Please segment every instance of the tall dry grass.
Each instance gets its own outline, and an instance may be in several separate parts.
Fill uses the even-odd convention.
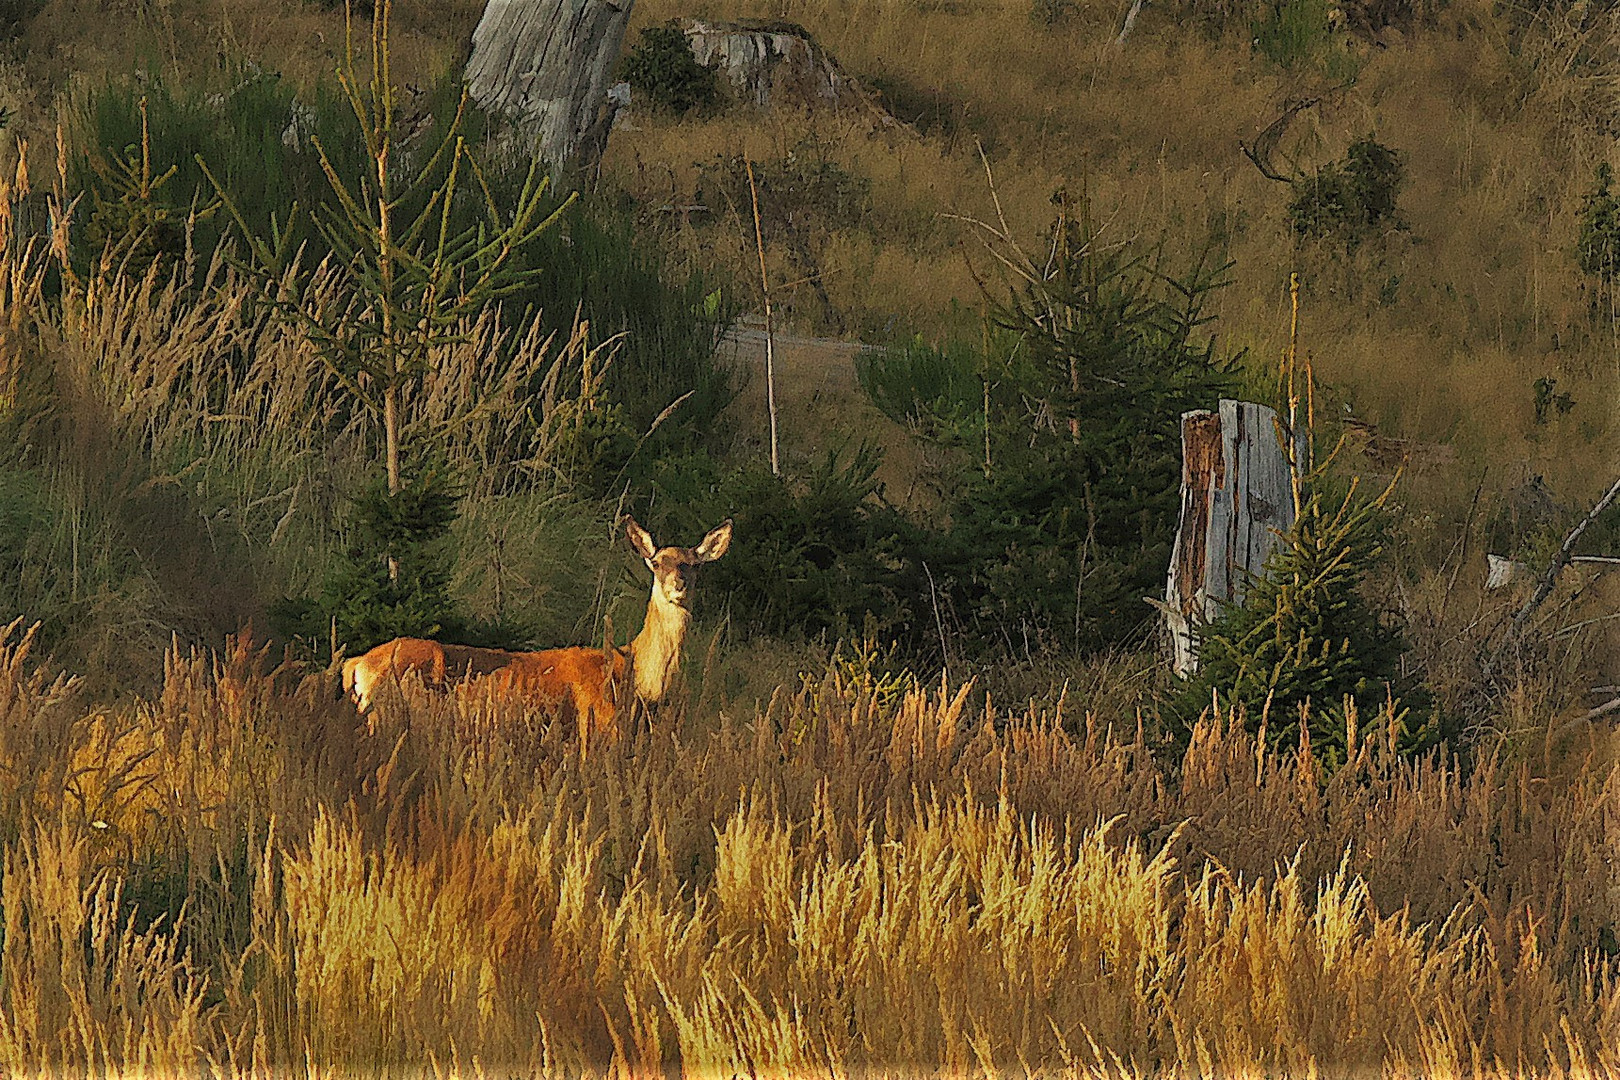
[[[1614,953],[1620,784],[1612,743],[1593,742],[1519,760],[1402,762],[1383,744],[1363,745],[1345,771],[1324,776],[1306,748],[1274,755],[1221,719],[1204,724],[1183,760],[1164,766],[1137,733],[1031,714],[974,714],[963,690],[871,682],[835,665],[745,713],[667,712],[616,741],[580,746],[546,719],[500,701],[393,694],[368,727],[339,698],[334,673],[270,667],[250,646],[171,657],[162,694],[110,710],[85,705],[72,681],[40,675],[14,627],[0,658],[5,939],[0,953],[0,1057],[12,1071],[378,1074],[991,1075],[1397,1074],[1598,1076],[1620,1070],[1620,999]]]
[[[0,183],[0,432],[0,527],[12,580],[0,580],[0,611],[46,621],[51,646],[74,658],[104,692],[150,689],[157,682],[171,637],[211,641],[264,615],[265,598],[304,594],[345,550],[348,501],[380,473],[381,424],[303,336],[276,315],[223,249],[201,257],[187,248],[184,262],[134,271],[110,249],[82,277],[68,264],[66,232],[86,211],[66,194],[65,157],[58,130],[58,174],[50,202],[54,233],[29,239],[27,143],[4,156],[13,182]],[[547,334],[534,323],[514,331],[493,308],[463,322],[428,356],[429,373],[401,401],[407,437],[459,480],[472,518],[498,513],[504,495],[523,491],[542,516],[563,517],[545,498],[566,487],[582,431],[592,420],[617,343],[601,341],[582,320],[565,336]],[[345,302],[329,265],[290,270],[308,277],[305,300],[334,319]],[[534,597],[508,586],[521,597],[505,614],[525,614]],[[605,548],[587,551],[586,567],[607,563]],[[474,562],[483,536],[462,547]]]
[[[1289,272],[1300,270],[1306,285],[1303,332],[1332,412],[1372,421],[1384,434],[1453,447],[1455,458],[1424,457],[1423,511],[1460,522],[1481,469],[1489,469],[1488,497],[1539,474],[1573,506],[1610,471],[1619,338],[1574,263],[1578,211],[1598,162],[1612,156],[1613,21],[1545,10],[1527,29],[1502,5],[1458,3],[1375,44],[1348,38],[1335,46],[1353,61],[1349,73],[1307,63],[1283,68],[1253,47],[1240,17],[1220,36],[1150,6],[1126,48],[1112,47],[1120,6],[1082,3],[1056,27],[1032,21],[1029,0],[954,3],[805,0],[645,0],[635,8],[638,25],[678,16],[785,18],[804,24],[856,75],[917,121],[916,130],[882,130],[845,116],[739,112],[679,121],[639,111],[610,146],[605,176],[650,207],[691,204],[699,193],[697,164],[744,153],[763,163],[812,152],[872,184],[872,207],[862,222],[823,221],[810,267],[786,250],[773,251],[772,279],[784,283],[818,272],[835,313],[829,320],[811,286],[801,283],[777,303],[804,323],[882,338],[899,330],[977,336],[951,304],[980,305],[969,262],[982,273],[994,268],[955,214],[986,219],[995,212],[976,147],[981,141],[995,170],[1000,204],[1018,235],[1033,238],[1050,222],[1054,189],[1087,190],[1105,239],[1164,243],[1173,256],[1212,236],[1236,262],[1233,285],[1212,299],[1213,329],[1231,346],[1252,348],[1258,388],[1287,340]],[[1294,241],[1286,225],[1287,188],[1264,177],[1238,150],[1300,98],[1322,99],[1293,122],[1273,164],[1309,171],[1341,156],[1349,142],[1369,132],[1404,155],[1408,180],[1399,204],[1411,228],[1353,254]],[[648,213],[696,258],[731,265],[740,290],[751,290],[752,222],[720,206],[710,224],[674,225],[679,215]],[[1538,425],[1532,408],[1534,380],[1549,376],[1574,397],[1574,411]]]

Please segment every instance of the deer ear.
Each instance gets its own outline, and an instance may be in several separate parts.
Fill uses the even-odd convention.
[[[695,550],[697,557],[704,562],[711,562],[723,556],[729,548],[732,532],[732,520],[728,519],[719,526],[709,532]]]
[[[626,533],[633,550],[644,559],[650,560],[656,552],[656,547],[649,533],[637,523],[634,519],[626,516]]]

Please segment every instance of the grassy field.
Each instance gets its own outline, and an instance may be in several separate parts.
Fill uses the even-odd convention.
[[[1573,504],[1591,495],[1610,464],[1620,352],[1607,316],[1589,316],[1590,291],[1573,260],[1578,210],[1612,144],[1603,127],[1609,25],[1547,11],[1526,35],[1488,4],[1452,3],[1371,43],[1353,35],[1316,34],[1313,49],[1280,64],[1252,45],[1241,8],[1214,37],[1200,28],[1194,4],[1149,9],[1126,47],[1114,48],[1115,5],[1081,3],[1059,26],[1033,22],[1027,0],[944,3],[710,0],[642,0],[634,17],[643,26],[677,16],[785,18],[802,24],[912,126],[879,132],[867,119],[791,112],[676,119],[642,114],[611,145],[606,177],[649,207],[701,202],[703,165],[734,155],[825,163],[869,185],[869,206],[857,221],[830,219],[805,206],[806,253],[773,252],[778,283],[817,275],[828,303],[802,282],[786,302],[803,322],[876,338],[912,328],[934,336],[977,332],[951,305],[981,306],[971,267],[986,275],[994,266],[961,217],[992,221],[995,211],[977,148],[984,147],[1009,224],[1027,242],[1050,222],[1053,190],[1086,191],[1109,240],[1138,237],[1184,254],[1210,238],[1235,261],[1234,284],[1215,298],[1213,331],[1232,346],[1250,348],[1261,385],[1288,337],[1288,273],[1299,270],[1305,282],[1303,335],[1334,409],[1371,421],[1385,435],[1447,446],[1445,454],[1418,457],[1412,500],[1459,519],[1483,470],[1490,499],[1539,474]],[[1289,189],[1264,177],[1240,152],[1294,100],[1320,97],[1291,124],[1272,164],[1311,173],[1369,131],[1404,157],[1407,179],[1399,204],[1409,227],[1351,255],[1292,239],[1285,222]],[[742,289],[751,286],[752,225],[721,205],[714,224],[669,225],[670,215],[648,214],[699,260],[726,262]],[[1549,425],[1535,423],[1532,383],[1545,376],[1571,391],[1575,406]]]
[[[870,187],[859,220],[828,220],[807,206],[807,251],[770,251],[789,317],[802,328],[878,338],[915,329],[931,336],[971,332],[980,297],[969,267],[989,268],[970,227],[950,215],[989,219],[993,210],[978,147],[985,148],[1010,225],[1028,240],[1049,222],[1054,189],[1085,190],[1108,238],[1141,237],[1183,253],[1211,238],[1236,261],[1233,287],[1217,295],[1215,332],[1269,370],[1287,335],[1287,275],[1304,273],[1306,339],[1333,400],[1392,436],[1448,445],[1461,457],[1423,492],[1434,504],[1489,465],[1494,493],[1539,474],[1574,504],[1614,424],[1617,335],[1574,264],[1577,211],[1611,145],[1605,132],[1608,23],[1550,7],[1525,30],[1482,0],[1426,7],[1376,40],[1311,31],[1280,62],[1255,45],[1248,10],[1229,5],[1150,7],[1126,48],[1114,48],[1114,6],[1080,2],[1055,26],[1033,21],[1028,0],[945,3],[806,0],[642,0],[631,32],[678,15],[784,18],[803,24],[910,125],[881,133],[859,118],[738,111],[679,121],[643,112],[612,141],[603,181],[644,207],[646,227],[664,232],[695,262],[725,269],[751,304],[752,234],[728,207],[711,224],[679,224],[656,208],[692,202],[705,165],[733,155],[828,164]],[[245,54],[305,87],[328,78],[341,51],[341,15],[302,2],[199,4],[168,0],[84,20],[74,3],[50,2],[26,33],[0,87],[34,144],[48,143],[61,92],[137,65],[156,73],[193,73]],[[1321,97],[1290,126],[1273,164],[1313,171],[1368,131],[1404,155],[1407,181],[1399,203],[1409,228],[1352,257],[1293,240],[1286,227],[1287,189],[1265,178],[1239,151],[1296,99]],[[401,82],[424,88],[462,54],[481,5],[398,3],[394,63]],[[1549,426],[1534,423],[1533,381],[1553,377],[1575,402]],[[1210,12],[1228,13],[1213,34]]]
[[[715,171],[737,154],[865,192],[847,219],[808,204],[799,236],[768,252],[790,335],[779,355],[788,476],[864,434],[884,443],[887,498],[926,516],[942,452],[878,415],[852,374],[858,343],[978,335],[986,254],[965,220],[994,214],[986,163],[1011,229],[1031,241],[1050,223],[1054,190],[1085,191],[1106,238],[1161,242],[1174,263],[1211,238],[1236,264],[1212,329],[1249,353],[1245,385],[1268,399],[1288,330],[1288,274],[1305,277],[1303,342],[1321,382],[1322,437],[1351,433],[1343,471],[1381,478],[1407,461],[1376,594],[1414,643],[1408,661],[1467,725],[1454,746],[1409,759],[1382,715],[1339,768],[1212,714],[1175,750],[1154,709],[1170,678],[1151,645],[913,672],[880,642],[742,632],[724,596],[701,596],[681,695],[594,742],[518,703],[404,687],[359,718],[324,661],[296,664],[262,637],[275,601],[313,589],[352,541],[352,497],[377,471],[377,420],[345,399],[309,341],[258,304],[255,284],[221,256],[184,280],[104,261],[80,270],[9,228],[50,192],[52,214],[71,198],[64,164],[98,79],[221,79],[246,55],[305,91],[329,76],[341,47],[341,14],[294,0],[171,0],[98,6],[52,0],[0,63],[0,101],[21,144],[0,158],[0,564],[0,667],[0,1069],[17,1075],[1188,1076],[1620,1076],[1620,738],[1583,720],[1593,684],[1620,684],[1619,577],[1573,572],[1542,612],[1542,638],[1483,682],[1481,658],[1528,592],[1483,590],[1485,549],[1542,557],[1614,472],[1620,329],[1573,257],[1580,201],[1611,149],[1612,23],[1551,6],[1526,26],[1481,0],[1457,0],[1369,36],[1325,29],[1326,8],[1291,3],[1293,45],[1257,6],[1154,4],[1119,48],[1115,6],[1080,2],[1041,23],[1027,0],[641,0],[637,28],[683,14],[787,18],[806,26],[908,123],[900,128],[794,111],[673,118],[639,110],[614,136],[596,196],[749,309],[756,255],[736,207],[670,214],[713,194]],[[612,527],[629,487],[587,501],[553,478],[557,440],[587,422],[585,338],[507,340],[487,317],[438,350],[410,406],[465,489],[450,542],[450,592],[478,620],[515,619],[537,643],[591,642],[635,630],[647,583]],[[1238,151],[1295,99],[1314,96],[1279,149],[1311,171],[1370,131],[1404,156],[1406,226],[1350,253],[1292,239],[1286,193]],[[457,61],[482,4],[398,3],[394,71],[420,89]],[[762,459],[763,391],[756,373],[718,423],[736,459]],[[1556,379],[1571,407],[1536,416],[1538,378]],[[757,341],[744,331],[725,354],[757,369]]]
[[[964,689],[873,677],[848,661],[785,684],[766,707],[667,712],[618,741],[581,745],[501,702],[405,693],[359,727],[332,674],[269,669],[245,643],[220,656],[172,654],[160,694],[109,709],[31,671],[15,630],[0,655],[5,940],[0,949],[0,1061],[17,1073],[485,1075],[1398,1075],[1605,1076],[1620,1068],[1620,996],[1614,965],[1617,774],[1612,752],[1581,737],[1520,760],[1402,762],[1380,744],[1362,745],[1350,767],[1324,777],[1306,748],[1270,755],[1215,717],[1174,765],[1160,765],[1136,731],[1058,714],[970,711]]]

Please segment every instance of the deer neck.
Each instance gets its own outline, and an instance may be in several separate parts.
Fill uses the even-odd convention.
[[[682,647],[690,618],[690,610],[664,600],[656,588],[649,603],[643,628],[631,644],[631,652],[636,692],[639,697],[650,702],[659,702],[668,690],[680,663]]]

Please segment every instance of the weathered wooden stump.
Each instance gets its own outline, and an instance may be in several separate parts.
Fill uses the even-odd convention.
[[[465,70],[468,92],[479,105],[508,119],[519,136],[533,142],[535,155],[558,173],[566,166],[587,172],[599,159],[613,115],[608,90],[634,0],[489,0],[472,39],[472,52]]]
[[[688,19],[680,23],[696,61],[714,68],[728,79],[734,99],[764,108],[784,106],[848,108],[882,113],[862,87],[842,70],[836,59],[816,42],[807,30],[790,23],[722,22]]]
[[[1199,410],[1182,414],[1183,468],[1180,515],[1162,609],[1171,640],[1174,671],[1183,676],[1196,672],[1198,627],[1214,618],[1223,606],[1241,603],[1249,582],[1263,573],[1265,562],[1296,517],[1289,457],[1281,443],[1276,412],[1264,405],[1222,399],[1217,411]]]

